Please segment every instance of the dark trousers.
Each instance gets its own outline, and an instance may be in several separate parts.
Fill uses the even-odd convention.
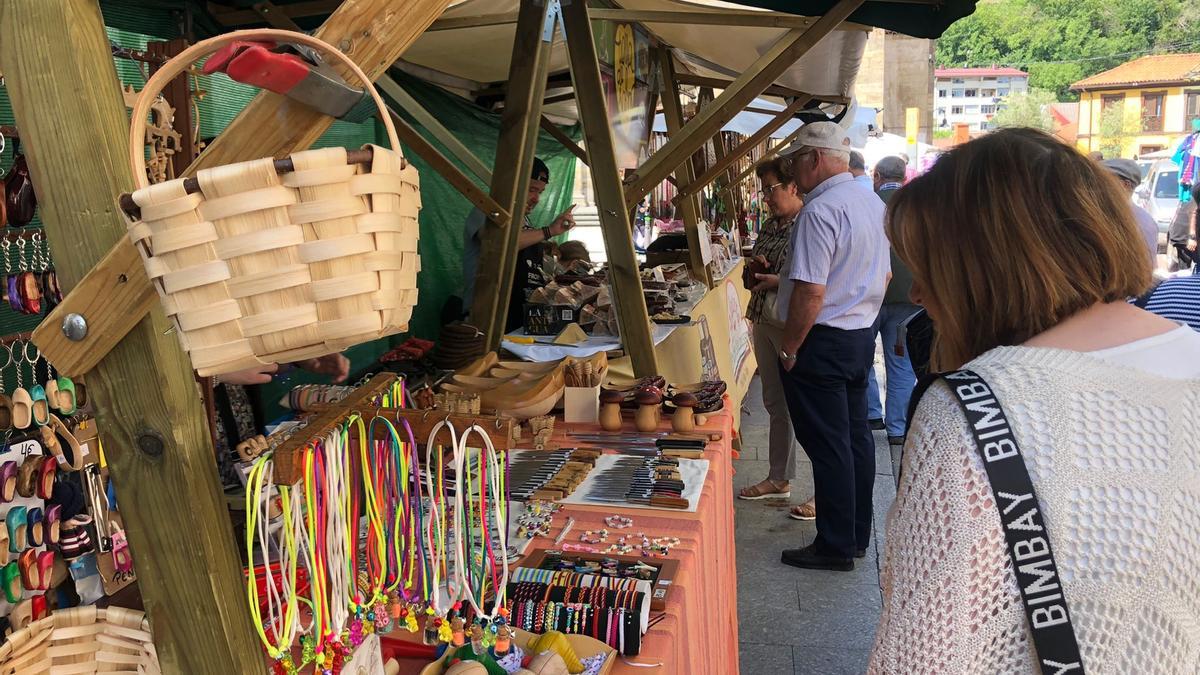
[[[875,463],[874,441],[868,424],[867,401],[868,371],[873,362],[874,336],[871,329],[843,330],[818,325],[813,327],[797,354],[796,362],[791,371],[782,371],[783,386],[797,439],[811,460],[815,488],[817,540],[830,553],[848,558],[869,545],[873,511],[872,504]]]

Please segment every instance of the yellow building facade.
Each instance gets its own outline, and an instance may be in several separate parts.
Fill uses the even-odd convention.
[[[1114,148],[1120,148],[1119,157],[1133,158],[1163,149],[1174,150],[1181,137],[1191,132],[1192,120],[1200,119],[1200,54],[1148,55],[1072,84],[1072,90],[1080,93],[1078,147],[1083,151],[1104,151],[1107,158],[1112,158]]]

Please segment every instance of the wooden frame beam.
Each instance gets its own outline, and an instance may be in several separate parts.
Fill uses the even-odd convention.
[[[796,99],[782,111],[778,111],[770,121],[728,153],[718,153],[717,162],[694,181],[679,191],[679,197],[698,193],[722,173],[730,173],[734,164],[765,140],[788,121],[811,100],[811,96],[806,95]],[[728,182],[732,183],[735,179],[730,174]]]
[[[698,197],[692,196],[677,204],[687,237],[689,256],[689,272],[694,279],[711,288],[711,278],[700,247],[706,244],[699,234],[700,206]],[[683,128],[683,118],[678,81],[675,75],[673,58],[669,49],[665,47],[660,47],[655,50],[657,55],[661,74],[663,92],[661,97],[668,134],[668,140]],[[694,179],[694,161],[689,157],[676,168],[674,180],[676,187],[690,184]]]
[[[630,210],[625,208],[620,169],[617,165],[612,130],[606,105],[594,39],[584,0],[573,0],[563,6],[562,16],[572,74],[589,155],[601,227],[608,259],[608,279],[617,313],[622,346],[631,359],[635,376],[642,377],[657,374],[658,370],[650,320],[646,306],[630,223]]]
[[[682,130],[635,172],[626,189],[626,204],[632,207],[680,163],[684,158],[693,152],[799,59],[862,5],[864,0],[840,0],[830,11],[821,17],[808,30],[792,29],[761,56],[740,76],[727,87],[712,105],[699,113]]]
[[[230,27],[259,23],[266,20],[256,8],[248,9],[234,9],[210,2],[206,4],[208,13],[221,24]],[[294,3],[278,8],[286,17],[292,19],[329,14],[337,10],[343,0],[310,0],[312,1]]]
[[[491,196],[513,216],[505,228],[489,222],[481,233],[481,254],[478,266],[470,317],[471,322],[487,335],[488,348],[497,350],[504,335],[516,268],[518,242],[538,135],[549,64],[549,54],[553,32],[546,38],[547,26],[553,28],[556,17],[549,9],[557,6],[555,0],[522,0],[514,39],[508,84],[494,166],[500,169],[493,174]]]
[[[163,672],[210,674],[262,672],[265,662],[246,604],[244,578],[219,481],[209,428],[191,366],[158,303],[147,318],[118,293],[97,299],[94,313],[133,314],[133,328],[101,361],[87,379],[112,479],[120,493],[124,523],[137,566],[139,584]],[[135,185],[125,142],[130,126],[97,0],[10,0],[0,5],[0,59],[34,180],[38,186],[39,207],[61,283],[70,289],[111,245],[127,240],[126,225],[113,197]],[[103,270],[115,279],[117,270]]]
[[[803,126],[802,126],[770,148],[754,163],[748,168],[738,175],[727,185],[722,189],[727,190],[732,190],[733,186],[737,185],[754,173],[756,164],[775,156],[783,149],[792,143],[798,136]]]
[[[678,84],[719,89],[727,89],[733,84],[733,80],[703,76],[685,72],[677,72]],[[804,92],[784,86],[771,84],[759,94],[785,98],[794,98],[806,95]]]
[[[104,269],[129,268],[129,261],[141,258],[126,237],[121,237],[103,258],[95,271],[85,274],[76,287],[34,332],[34,343],[53,361],[60,372],[73,376],[85,373],[117,344],[158,297],[140,265],[119,277],[99,272]],[[358,0],[341,4],[316,33],[317,37],[344,49],[372,79],[385,72],[448,5],[451,0],[408,0],[398,5],[390,0]],[[259,94],[188,169],[190,175],[203,168],[270,156],[278,157],[310,146],[331,126],[333,119],[277,94],[266,92]],[[90,332],[81,342],[68,342],[59,329],[65,316],[73,312],[89,318]],[[123,313],[103,312],[105,299],[121,297],[128,305]],[[334,65],[344,75],[353,78],[342,66]]]
[[[568,136],[555,124],[544,115],[542,115],[539,122],[541,128],[548,133],[586,165],[590,166],[588,156],[585,150],[576,143]]]
[[[760,11],[744,11],[732,10],[710,11],[636,10],[600,8],[592,8],[588,11],[592,20],[606,20],[627,22],[725,26],[741,26],[763,28],[806,28],[815,22],[816,18],[794,14]]]
[[[435,171],[478,209],[489,216],[498,224],[507,225],[511,220],[510,214],[464,173],[403,118],[393,111],[389,110],[400,141],[429,164]]]
[[[376,83],[380,90],[390,98],[414,119],[417,123],[428,131],[449,153],[469,170],[486,183],[490,183],[492,179],[492,170],[481,160],[431,113],[389,76],[385,74],[377,78]]]
[[[427,30],[431,32],[513,24],[518,22],[518,13],[496,13],[492,14],[458,17],[447,17],[436,20]]]

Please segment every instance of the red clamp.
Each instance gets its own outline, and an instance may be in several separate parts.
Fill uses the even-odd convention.
[[[359,120],[364,94],[362,89],[351,87],[310,48],[300,45],[262,41],[237,41],[220,49],[207,60],[201,70],[206,74],[224,73],[236,81],[292,98],[324,114],[341,119]]]

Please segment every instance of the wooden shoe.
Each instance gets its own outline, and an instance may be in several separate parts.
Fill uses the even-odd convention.
[[[33,423],[33,408],[34,402],[28,390],[19,387],[14,392],[11,400],[12,404],[12,426],[17,429],[28,429]]]
[[[36,566],[38,571],[40,582],[39,590],[48,590],[52,576],[55,558],[55,553],[51,550],[45,550],[38,554],[36,562]]]
[[[50,613],[45,593],[31,598],[32,612],[32,620],[37,621],[47,617]]]
[[[27,507],[21,505],[10,508],[5,517],[5,523],[9,539],[9,551],[12,553],[18,553],[26,549]]]
[[[0,465],[0,503],[8,503],[15,499],[17,492],[17,480],[18,466],[15,461],[9,460]]]
[[[56,379],[57,398],[58,408],[62,414],[68,416],[72,415],[76,412],[77,408],[83,405],[81,401],[76,399],[84,392],[81,383],[77,394],[77,387],[73,380],[65,376],[61,376]]]
[[[26,534],[29,546],[34,547],[42,546],[44,543],[44,513],[42,509],[38,507],[34,507],[27,511],[27,525]]]
[[[60,392],[57,384],[57,380],[52,378],[46,381],[43,387],[48,405],[51,411],[59,412],[59,396]]]
[[[72,383],[74,395],[74,403],[77,408],[83,408],[88,405],[89,399],[85,383],[81,381],[76,381]],[[67,378],[60,378],[59,386],[60,392],[64,390],[64,385],[61,380]],[[73,415],[74,410],[71,411]]]
[[[0,569],[0,584],[2,584],[5,598],[10,604],[15,604],[20,600],[22,593],[21,575],[19,566],[17,561],[12,561]]]
[[[28,391],[32,400],[32,420],[34,424],[40,427],[45,425],[49,422],[50,412],[49,404],[47,400],[45,389],[42,385],[35,385]]]
[[[61,532],[61,524],[62,504],[55,504],[49,506],[46,510],[44,523],[45,533],[45,544],[52,545],[59,543]]]
[[[40,428],[43,448],[54,457],[61,468],[66,471],[77,471],[83,468],[83,455],[78,441],[66,425],[56,416],[52,414],[50,421],[47,425]]]
[[[38,472],[42,456],[38,455],[32,455],[25,458],[18,469],[16,488],[17,494],[23,497],[30,498],[34,497],[37,486]]]
[[[33,620],[33,604],[32,599],[26,599],[16,604],[9,616],[9,622],[11,629],[15,632],[28,627]]]
[[[11,398],[5,394],[0,394],[0,430],[10,429],[13,425],[13,404]]]
[[[0,525],[0,566],[1,566],[7,563],[10,557],[9,544],[10,540],[7,528]]]
[[[57,472],[58,461],[52,457],[42,457],[42,461],[39,467],[37,486],[37,496],[45,500],[52,498],[55,479]]]
[[[17,561],[21,576],[23,586],[27,590],[31,591],[40,589],[41,585],[41,581],[40,572],[37,565],[37,556],[38,552],[33,548],[29,548],[22,552]]]

